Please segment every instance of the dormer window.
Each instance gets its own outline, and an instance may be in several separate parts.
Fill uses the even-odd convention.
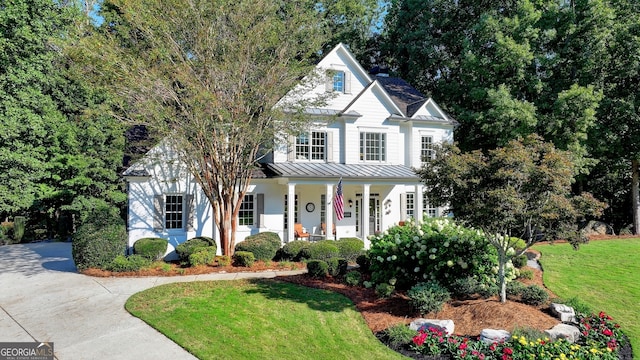
[[[333,91],[344,92],[345,73],[342,71],[336,71],[333,76]]]
[[[326,90],[330,92],[351,93],[350,80],[351,77],[349,72],[340,70],[330,70],[327,74]]]
[[[325,132],[315,131],[310,131],[312,132],[302,134],[297,137],[295,147],[296,151],[295,156],[295,160],[301,160],[322,161],[326,160],[326,151],[327,137]]]

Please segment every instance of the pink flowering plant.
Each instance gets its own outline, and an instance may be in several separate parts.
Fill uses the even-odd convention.
[[[411,349],[419,353],[427,355],[448,355],[455,360],[516,360],[551,359],[618,360],[620,348],[625,339],[618,326],[611,317],[602,312],[600,314],[582,317],[578,316],[579,326],[583,337],[575,344],[563,339],[552,341],[548,338],[540,339],[528,339],[523,336],[514,336],[504,342],[488,344],[481,341],[455,335],[449,335],[443,330],[431,327],[420,329],[410,345]]]

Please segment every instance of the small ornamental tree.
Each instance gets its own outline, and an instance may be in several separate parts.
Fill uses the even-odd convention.
[[[463,153],[454,145],[445,145],[437,149],[435,158],[428,161],[418,172],[425,184],[430,203],[437,205],[449,205],[455,216],[484,231],[490,242],[497,251],[499,266],[498,271],[502,302],[506,301],[505,266],[510,259],[524,253],[531,245],[541,240],[566,239],[576,247],[584,240],[578,229],[579,222],[587,217],[598,217],[606,206],[589,194],[572,195],[571,186],[576,170],[569,152],[556,149],[552,144],[542,141],[540,137],[533,135],[524,139],[511,141],[506,146],[485,152],[477,151]]]

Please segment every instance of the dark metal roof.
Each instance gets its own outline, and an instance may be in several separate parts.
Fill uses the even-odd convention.
[[[380,165],[358,164],[321,163],[291,162],[286,162],[282,163],[272,163],[266,164],[267,168],[273,171],[277,176],[284,177],[323,178],[336,178],[340,177],[356,179],[361,178],[380,178],[395,179],[418,180],[419,178],[411,168],[403,165]]]

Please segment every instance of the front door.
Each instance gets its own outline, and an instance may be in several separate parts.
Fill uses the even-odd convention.
[[[369,198],[369,218],[365,220],[363,217],[361,195],[357,194],[356,196],[360,195],[360,197],[356,199],[356,233],[361,239],[363,235],[363,226],[368,226],[368,231],[370,235],[374,234],[380,231],[381,223],[381,216],[380,199],[379,194],[371,194]]]

